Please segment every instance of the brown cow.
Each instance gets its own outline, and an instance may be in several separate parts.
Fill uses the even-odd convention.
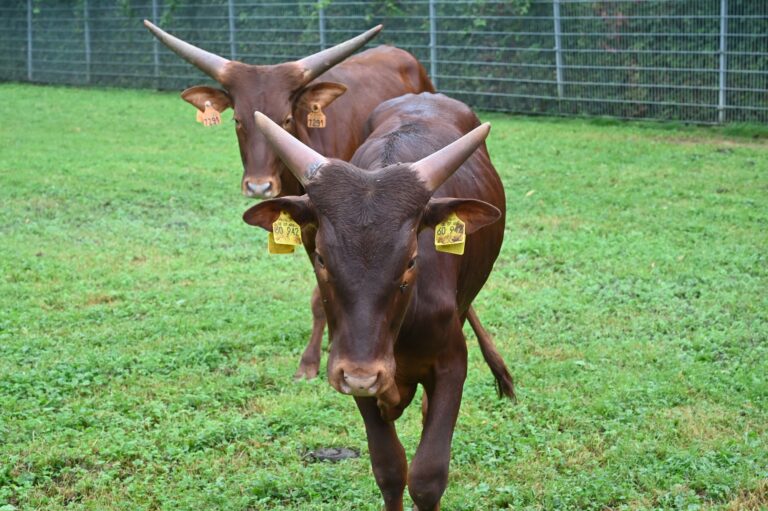
[[[364,139],[365,120],[381,102],[404,94],[435,90],[424,69],[414,56],[403,50],[389,46],[380,46],[349,57],[381,31],[381,25],[338,45],[296,61],[272,65],[252,65],[229,60],[196,47],[173,36],[145,20],[144,24],[162,43],[222,85],[223,89],[201,86],[192,87],[182,92],[182,97],[202,111],[207,100],[220,112],[232,107],[243,166],[242,192],[249,197],[271,197],[302,192],[299,184],[271,149],[254,125],[253,111],[261,111],[307,145],[334,158],[349,160]],[[318,105],[328,118],[327,128],[307,128],[307,116],[313,105]]]
[[[244,221],[268,230],[283,210],[302,226],[303,242],[312,260],[328,320],[331,345],[328,367],[329,383],[340,392],[353,395],[365,423],[373,471],[388,510],[401,510],[405,484],[419,511],[436,510],[447,484],[451,440],[458,414],[467,366],[466,340],[461,329],[472,302],[486,280],[499,252],[504,232],[505,197],[501,182],[490,160],[483,142],[489,131],[464,104],[439,94],[407,95],[382,104],[370,117],[371,134],[349,163],[326,158],[291,137],[261,113],[256,113],[256,124],[306,189],[306,195],[267,200],[245,212]],[[393,423],[413,399],[418,384],[423,385],[428,404],[424,409],[424,431],[409,469]],[[464,222],[467,236],[464,256],[436,253],[433,229],[453,212]]]
[[[207,100],[220,112],[231,106],[235,111],[236,129],[244,170],[242,181],[243,194],[253,197],[268,197],[305,192],[300,184],[277,157],[254,126],[252,112],[258,110],[266,113],[270,118],[310,147],[330,157],[349,160],[366,136],[366,121],[373,110],[382,102],[409,92],[435,91],[423,67],[410,53],[388,46],[382,46],[348,57],[382,30],[380,25],[348,41],[295,62],[266,66],[256,66],[228,60],[180,40],[145,20],[144,24],[163,44],[219,82],[225,90],[204,86],[191,87],[182,93],[182,97],[202,111]],[[313,328],[309,342],[303,354],[295,377],[312,379],[318,374],[325,318],[318,291],[312,295]],[[476,334],[484,357],[493,357],[495,352],[492,340],[482,327],[474,311],[470,310],[469,321]],[[323,129],[307,129],[307,114],[313,103],[318,104],[328,117],[328,127]],[[499,392],[512,396],[511,378],[506,374],[506,386],[499,386]]]

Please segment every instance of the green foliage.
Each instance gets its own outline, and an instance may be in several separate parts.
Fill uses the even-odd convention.
[[[90,90],[2,84],[0,102],[26,114],[0,126],[0,476],[0,509],[167,510],[377,510],[381,501],[371,473],[363,426],[352,400],[333,391],[324,380],[295,383],[291,379],[310,330],[309,298],[314,278],[304,255],[267,256],[265,233],[242,223],[241,214],[251,202],[238,195],[241,166],[232,127],[205,129],[194,122],[194,110],[174,94],[115,90]],[[767,504],[768,274],[768,150],[765,127],[745,126],[730,131],[666,125],[515,117],[486,114],[493,127],[488,147],[505,184],[508,200],[507,233],[500,260],[475,305],[517,379],[519,404],[496,399],[490,374],[469,331],[470,367],[454,443],[444,510],[663,510],[764,509]],[[325,446],[358,448],[362,457],[335,464],[308,462],[305,453]],[[410,456],[420,436],[418,401],[397,425]]]

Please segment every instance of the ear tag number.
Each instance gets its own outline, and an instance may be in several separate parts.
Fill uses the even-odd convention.
[[[277,254],[292,253],[295,246],[302,244],[301,235],[301,229],[298,223],[296,223],[286,211],[281,211],[279,217],[272,225],[273,230],[269,235],[269,240],[268,247],[269,253]]]
[[[213,108],[210,101],[205,101],[205,110],[203,111],[198,110],[196,116],[197,122],[203,123],[207,127],[221,124],[221,117],[219,112]]]
[[[465,223],[453,212],[442,221],[435,226],[435,245],[436,251],[460,255],[464,253],[466,237]]]
[[[322,111],[320,105],[317,103],[313,103],[311,106],[312,110],[307,117],[307,128],[325,128],[326,124],[326,117]]]

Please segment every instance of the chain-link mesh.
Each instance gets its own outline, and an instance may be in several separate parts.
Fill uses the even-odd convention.
[[[0,6],[0,80],[175,89],[209,80],[153,39],[140,22],[148,18],[181,38],[223,56],[251,63],[270,64],[301,57],[349,38],[380,22],[386,28],[373,44],[390,43],[412,51],[430,73],[439,90],[481,109],[563,115],[602,115],[625,118],[669,119],[705,123],[743,121],[768,122],[768,1],[760,0],[426,0],[404,1],[391,0],[251,1],[219,0],[5,0]]]

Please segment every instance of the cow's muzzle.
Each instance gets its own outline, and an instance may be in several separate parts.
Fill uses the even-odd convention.
[[[384,364],[373,364],[364,366],[348,362],[337,364],[331,363],[329,374],[329,383],[338,391],[344,394],[362,397],[370,397],[377,396],[393,384],[392,377]]]
[[[355,376],[343,373],[340,383],[340,388],[343,393],[363,397],[376,395],[376,391],[380,388],[379,374],[375,374],[370,376]]]
[[[280,191],[280,185],[278,181],[273,179],[269,179],[257,181],[245,178],[242,183],[243,194],[248,197],[257,198],[271,198],[277,196]]]

